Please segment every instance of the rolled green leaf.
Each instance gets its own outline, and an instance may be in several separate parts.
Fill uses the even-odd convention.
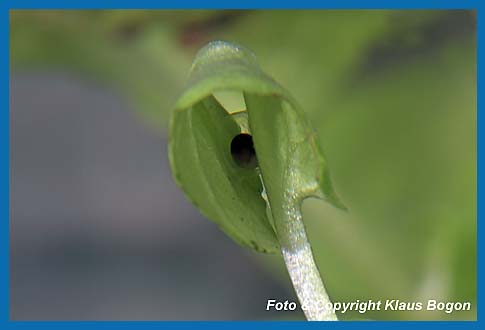
[[[260,252],[274,253],[280,249],[275,233],[266,216],[266,204],[261,197],[262,187],[258,174],[254,169],[243,168],[237,165],[232,157],[230,147],[233,138],[241,133],[241,127],[233,117],[225,111],[212,95],[208,95],[196,103],[186,108],[176,110],[172,118],[169,146],[169,156],[173,173],[177,183],[183,189],[187,196],[203,215],[217,224],[223,231],[240,244]]]
[[[338,207],[343,208],[332,188],[326,162],[315,135],[302,111],[289,93],[261,70],[254,55],[246,48],[218,40],[209,44],[199,51],[193,63],[188,85],[176,105],[176,109],[172,117],[170,129],[169,156],[172,169],[176,181],[190,199],[206,217],[213,221],[236,242],[260,252],[272,253],[281,250],[301,302],[310,305],[312,299],[316,299],[310,291],[319,292],[328,300],[313,259],[299,210],[303,199],[309,197],[320,197]],[[237,91],[243,94],[246,106],[246,110],[232,115],[217,101],[213,94],[220,91]],[[328,318],[315,312],[306,312],[308,319]],[[237,150],[235,155],[234,144],[242,143]]]

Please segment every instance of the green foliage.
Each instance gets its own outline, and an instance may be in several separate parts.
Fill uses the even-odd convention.
[[[287,217],[282,213],[292,207],[299,207],[303,199],[309,196],[323,196],[336,205],[340,205],[332,189],[325,161],[303,113],[285,90],[261,71],[252,53],[242,47],[225,42],[214,42],[201,49],[193,63],[189,85],[177,103],[171,124],[169,151],[172,169],[177,182],[203,214],[215,222],[237,242],[261,252],[278,252],[278,224],[275,229],[266,214],[266,209],[262,194],[264,185],[269,209],[274,220]],[[232,160],[230,146],[233,138],[242,133],[246,128],[254,141],[259,168],[249,169],[241,167]],[[246,101],[247,123],[235,120],[219,103],[211,93],[222,90],[241,91]]]

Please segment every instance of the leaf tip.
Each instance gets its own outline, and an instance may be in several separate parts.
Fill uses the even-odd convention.
[[[321,192],[323,196],[319,196],[322,198],[326,201],[333,205],[335,207],[343,211],[348,211],[348,209],[345,205],[340,199],[336,193],[333,187],[333,185],[330,178],[330,173],[326,166],[323,172],[323,182],[320,183],[321,191]]]

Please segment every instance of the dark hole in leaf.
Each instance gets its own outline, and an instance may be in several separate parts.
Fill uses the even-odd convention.
[[[231,153],[233,158],[237,165],[243,168],[253,169],[257,167],[257,160],[256,153],[254,148],[252,136],[248,134],[239,134],[232,139],[231,146]]]

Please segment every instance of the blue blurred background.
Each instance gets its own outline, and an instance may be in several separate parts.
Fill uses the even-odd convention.
[[[201,216],[172,181],[167,156],[167,124],[173,105],[182,89],[196,51],[209,40],[222,39],[244,44],[255,52],[263,68],[294,95],[310,117],[328,159],[337,193],[349,208],[347,214],[318,201],[305,201],[304,217],[319,267],[333,301],[380,299],[472,301],[472,311],[455,313],[388,311],[344,314],[342,319],[476,319],[476,13],[472,11],[323,10],[319,11],[159,11],[125,10],[81,11],[13,10],[10,15],[10,239],[11,255],[10,318],[17,320],[186,320],[304,319],[301,312],[265,312],[267,299],[297,300],[280,256],[259,255],[236,245],[211,222]]]

